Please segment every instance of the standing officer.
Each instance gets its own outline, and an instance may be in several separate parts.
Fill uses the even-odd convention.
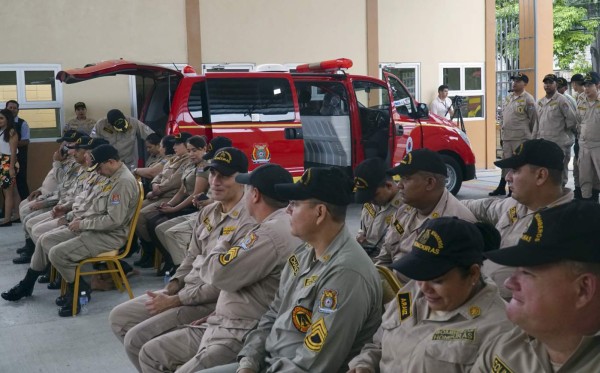
[[[503,158],[507,158],[511,156],[518,145],[531,138],[535,123],[537,122],[537,113],[535,107],[535,101],[532,95],[528,93],[525,89],[529,81],[528,75],[520,73],[510,78],[513,82],[512,88],[513,92],[505,100],[502,107],[501,130],[501,138]],[[490,196],[506,195],[506,171],[502,170],[501,179],[498,186],[494,191],[489,193]]]
[[[14,127],[18,135],[18,147],[17,160],[19,164],[19,171],[16,176],[17,188],[20,199],[22,200],[27,198],[29,194],[29,190],[27,182],[27,166],[28,158],[27,160],[28,147],[30,140],[30,129],[28,123],[22,118],[18,117],[19,111],[19,103],[15,100],[10,100],[6,102],[5,108],[9,110],[13,113],[14,121]]]
[[[210,253],[200,268],[200,278],[221,290],[214,313],[203,322],[197,322],[192,326],[176,330],[153,339],[145,344],[140,351],[140,363],[143,372],[195,372],[202,369],[233,362],[243,345],[244,336],[254,328],[272,301],[279,284],[281,272],[289,256],[302,242],[290,233],[290,219],[285,210],[288,202],[281,199],[275,192],[275,184],[292,183],[293,179],[288,171],[276,164],[266,164],[257,168],[250,174],[240,174],[235,178],[238,183],[247,185],[244,200],[249,213],[259,224],[229,249],[218,247]]]
[[[93,129],[97,120],[87,117],[87,108],[85,102],[78,102],[74,104],[74,109],[76,116],[67,122],[64,129],[65,132],[71,129],[74,129],[83,132],[87,135],[89,135]]]
[[[569,87],[569,83],[566,79],[562,77],[558,77],[557,80],[557,89],[558,93],[562,94],[565,98],[567,98],[569,102],[571,105],[572,110],[575,111],[577,106],[577,100],[567,92]]]
[[[571,148],[574,143],[577,120],[573,109],[568,99],[564,96],[557,92],[557,84],[558,78],[553,74],[547,74],[543,80],[546,96],[538,100],[538,120],[537,124],[534,128],[533,135],[533,139],[545,139],[553,142],[560,146],[564,153],[563,186],[568,182],[568,166],[571,156]]]
[[[578,119],[580,123],[580,157],[579,161],[580,179],[582,198],[598,202],[598,197],[600,193],[600,90],[600,75],[595,72],[589,72],[584,78],[585,94],[585,98],[580,100],[577,111]]]
[[[575,189],[574,190],[574,197],[578,199],[582,199],[581,190],[579,176],[579,152],[580,148],[579,141],[579,137],[580,127],[579,118],[577,117],[578,122],[577,127],[575,133],[575,140],[573,150],[574,155],[573,168],[573,176]],[[585,99],[584,84],[584,76],[581,74],[574,74],[571,79],[571,85],[574,91],[574,98],[576,102],[575,113],[578,114],[578,107],[582,99]]]
[[[378,255],[382,245],[385,235],[395,213],[402,206],[402,200],[398,185],[391,176],[386,174],[387,168],[385,161],[380,158],[371,158],[365,160],[358,165],[354,172],[354,180],[355,202],[363,205],[361,213],[361,223],[359,232],[357,236],[357,240],[370,256],[374,257]]]
[[[125,116],[119,109],[113,109],[107,112],[107,117],[98,121],[91,132],[91,137],[98,137],[106,139],[110,144],[116,148],[121,156],[121,160],[128,167],[133,170],[137,167],[138,159],[138,145],[137,141],[138,137],[145,140],[148,135],[155,132],[150,127],[135,118]]]

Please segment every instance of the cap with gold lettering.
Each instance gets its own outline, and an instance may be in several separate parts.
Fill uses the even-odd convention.
[[[447,176],[447,169],[443,160],[439,154],[431,150],[425,148],[414,150],[406,154],[399,165],[387,171],[388,174],[393,175],[397,174],[401,176],[406,175],[411,175],[419,171],[431,172],[432,173]]]
[[[240,150],[233,147],[225,147],[216,152],[213,158],[208,162],[204,168],[204,172],[210,169],[214,169],[226,176],[230,176],[237,172],[240,173],[244,173],[248,172],[248,157]]]

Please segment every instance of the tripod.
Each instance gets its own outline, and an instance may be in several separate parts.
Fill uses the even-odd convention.
[[[446,115],[447,115],[450,110],[451,107],[453,107],[455,108],[454,112],[451,118],[450,119],[451,121],[455,119],[457,119],[457,124],[460,123],[460,127],[462,131],[466,133],[466,129],[464,123],[464,119],[461,108],[462,102],[462,97],[458,96],[455,96],[452,100],[452,106],[447,110]]]

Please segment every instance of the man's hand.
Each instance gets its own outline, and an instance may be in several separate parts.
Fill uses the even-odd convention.
[[[146,308],[151,315],[155,315],[170,309],[181,305],[178,295],[170,296],[161,292],[156,293],[151,291],[147,291],[146,293],[150,298],[145,304]]]
[[[62,216],[64,217],[59,218],[58,222],[57,223],[58,226],[65,226],[69,224],[69,223],[66,218],[67,217]]]
[[[169,295],[174,295],[178,293],[179,289],[179,280],[177,279],[172,279],[165,287],[164,289],[166,294]]]
[[[45,206],[45,203],[42,201],[38,201],[29,205],[29,209],[32,211],[35,211],[41,209]]]
[[[152,184],[152,191],[153,195],[157,195],[156,196],[160,195],[160,188],[158,184]]]
[[[28,201],[31,201],[40,196],[43,193],[39,190],[35,190],[27,197]]]
[[[189,324],[193,326],[198,326],[204,324],[211,315],[215,314],[214,310],[212,313],[200,319],[193,321],[193,322]]]
[[[158,209],[161,213],[168,214],[177,212],[177,210],[173,207],[165,203],[160,206],[159,205]]]
[[[69,230],[70,230],[75,233],[80,231],[80,223],[81,219],[74,219],[68,226]]]
[[[56,219],[57,218],[59,218],[65,215],[66,212],[68,212],[68,208],[66,206],[62,205],[57,205],[55,206],[54,206],[51,212],[52,217]]]

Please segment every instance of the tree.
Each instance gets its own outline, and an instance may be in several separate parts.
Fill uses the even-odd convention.
[[[553,0],[554,7],[553,11],[554,27],[554,56],[560,69],[569,69],[572,64],[583,56],[585,49],[593,43],[596,37],[595,34],[599,24],[598,20],[591,20],[587,19],[587,9],[580,7],[565,5],[565,0]]]

